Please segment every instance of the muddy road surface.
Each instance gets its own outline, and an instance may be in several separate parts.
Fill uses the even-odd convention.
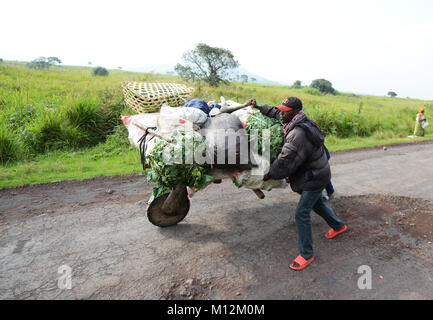
[[[210,187],[192,197],[190,213],[179,225],[161,229],[149,223],[146,216],[147,201],[153,188],[142,176],[99,178],[80,182],[71,181],[5,190],[0,190],[0,299],[7,299],[433,299],[433,143],[406,145],[331,154],[331,165],[337,196],[329,204],[348,225],[349,231],[329,241],[324,236],[329,227],[312,212],[315,261],[306,269],[297,273],[288,268],[288,264],[298,253],[294,213],[299,196],[286,189],[267,192],[265,200],[259,200],[251,190],[237,189],[230,180]],[[357,273],[361,270],[371,270],[371,289],[360,289],[359,284],[367,284],[368,272]],[[70,270],[70,290],[66,280]]]

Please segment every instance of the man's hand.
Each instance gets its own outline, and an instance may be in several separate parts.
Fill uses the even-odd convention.
[[[270,173],[266,173],[263,177],[263,181],[266,181],[272,178],[270,176],[269,174]]]
[[[246,106],[250,106],[254,108],[257,108],[257,104],[255,99],[252,99],[248,100],[245,104]]]

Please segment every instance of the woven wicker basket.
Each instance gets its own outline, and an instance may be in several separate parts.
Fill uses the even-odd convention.
[[[187,86],[175,83],[157,83],[135,82],[122,82],[122,89],[125,100],[125,103],[135,111],[139,113],[145,113],[158,112],[163,104],[166,103],[172,107],[175,107],[183,105],[187,99],[191,97],[194,88],[188,87]]]

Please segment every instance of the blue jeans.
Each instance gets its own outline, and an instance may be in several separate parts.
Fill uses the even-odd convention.
[[[336,217],[332,209],[325,204],[322,199],[322,189],[314,191],[303,191],[297,207],[295,219],[298,236],[298,243],[299,251],[302,257],[307,260],[313,257],[313,250],[312,227],[310,212],[312,210],[324,219],[328,225],[336,231],[340,230],[344,226],[344,222]]]

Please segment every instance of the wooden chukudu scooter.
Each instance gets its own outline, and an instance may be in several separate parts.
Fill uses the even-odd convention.
[[[169,192],[169,193],[156,197],[149,206],[147,210],[147,216],[150,222],[155,225],[161,227],[166,227],[178,224],[181,221],[186,217],[190,208],[190,203],[186,186],[178,185]],[[248,106],[245,104],[230,106],[224,103],[220,110],[212,116],[218,116],[218,114],[226,113],[230,113]],[[173,142],[171,138],[160,134],[156,131],[139,124],[134,123],[134,125],[145,131],[147,130],[149,133],[169,142]],[[259,199],[264,199],[265,195],[260,189],[253,190]],[[213,183],[221,183],[221,179],[215,179]]]

